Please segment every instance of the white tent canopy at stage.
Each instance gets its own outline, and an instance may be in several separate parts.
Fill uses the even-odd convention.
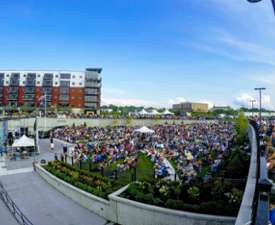
[[[29,138],[25,135],[23,135],[23,136],[16,140],[14,142],[12,146],[14,148],[29,147],[33,147],[35,146],[34,139],[30,138]]]
[[[135,130],[134,132],[142,133],[147,134],[153,134],[155,131],[148,128],[149,127],[144,126],[140,128]]]

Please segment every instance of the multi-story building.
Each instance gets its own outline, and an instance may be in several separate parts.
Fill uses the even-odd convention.
[[[211,110],[212,112],[219,111],[225,111],[234,110],[229,106],[215,106],[215,104]]]
[[[100,108],[101,98],[101,73],[102,69],[98,68],[88,68],[84,71],[74,71],[52,70],[43,71],[39,70],[0,70],[0,106],[19,106],[40,107],[45,101],[48,105],[57,106],[57,105],[64,106],[69,106],[75,108],[85,108],[89,110],[96,110]]]
[[[186,102],[182,102],[184,103],[175,104],[173,105],[173,109],[174,111],[178,111],[179,113],[194,112],[208,112],[208,104],[206,103],[198,103]]]

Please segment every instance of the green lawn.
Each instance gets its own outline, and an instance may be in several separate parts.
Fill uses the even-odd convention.
[[[154,164],[147,156],[143,154],[139,154],[137,166],[136,168],[137,172],[137,180],[144,180],[153,181],[154,179]]]
[[[138,160],[136,168],[136,179],[138,180],[142,180],[153,181],[154,179],[154,163],[150,161],[150,160],[145,154],[141,153],[140,153],[138,157]],[[117,179],[118,183],[122,185],[122,186],[127,184],[131,182],[135,177],[135,171],[133,168],[122,172],[118,174]],[[119,159],[108,166],[104,169],[104,172],[105,176],[109,175],[109,177],[112,173],[117,167],[117,165],[123,163],[124,159]],[[81,170],[82,169],[89,171],[89,169],[93,170],[99,166],[91,162],[91,165],[89,165],[89,161],[84,161],[86,162],[82,162]],[[74,168],[79,168],[79,164],[74,164]],[[94,172],[92,173],[96,173],[100,174],[100,172]]]

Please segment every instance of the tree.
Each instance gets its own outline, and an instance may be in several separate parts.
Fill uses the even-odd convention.
[[[131,126],[133,122],[133,118],[130,116],[129,115],[126,119],[126,126]]]
[[[245,116],[244,112],[240,112],[238,117],[236,119],[236,123],[235,127],[237,132],[237,143],[239,144],[243,144],[245,140],[247,134],[248,124],[248,120]]]

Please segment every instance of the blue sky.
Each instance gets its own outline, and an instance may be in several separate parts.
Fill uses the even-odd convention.
[[[180,101],[202,101],[218,105],[231,105],[235,107],[247,105],[250,98],[257,98],[256,92],[252,89],[256,86],[264,86],[268,88],[264,96],[265,107],[275,108],[275,90],[275,18],[273,14],[270,1],[266,0],[256,4],[250,4],[245,0],[110,0],[106,1],[98,0],[15,0],[0,2],[1,11],[0,18],[0,68],[33,69],[73,69],[82,70],[87,67],[103,67],[103,103],[167,106]]]

